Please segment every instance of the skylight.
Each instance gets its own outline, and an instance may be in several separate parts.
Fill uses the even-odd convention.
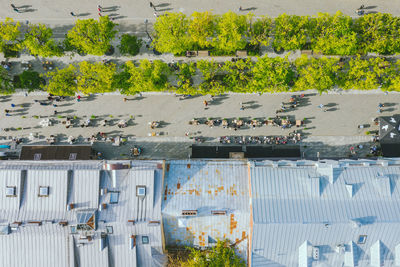
[[[142,244],[149,244],[149,237],[147,236],[142,236]]]
[[[111,192],[110,195],[110,202],[108,203],[113,204],[117,204],[119,200],[119,192]]]
[[[14,186],[7,186],[6,189],[6,197],[16,197],[16,187]]]
[[[365,244],[367,237],[367,235],[360,235],[357,242],[359,244]]]
[[[137,186],[136,189],[136,193],[137,197],[145,197],[146,193],[146,187],[144,186]]]
[[[37,196],[42,197],[48,197],[49,195],[49,187],[47,186],[40,186],[39,189],[39,195]]]

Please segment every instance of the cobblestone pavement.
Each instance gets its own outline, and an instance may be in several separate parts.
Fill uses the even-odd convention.
[[[234,119],[239,117],[249,119],[257,118],[264,119],[275,116],[275,112],[283,102],[288,102],[291,94],[257,95],[246,95],[234,94],[217,96],[206,109],[202,101],[209,100],[211,96],[201,96],[183,100],[173,95],[165,94],[145,94],[141,97],[129,97],[125,103],[120,95],[100,95],[85,97],[79,102],[72,98],[57,103],[57,108],[50,105],[43,106],[33,100],[46,100],[46,95],[30,95],[26,97],[17,95],[1,97],[0,108],[1,112],[0,119],[2,143],[10,143],[13,137],[27,138],[30,133],[39,137],[33,142],[43,142],[51,135],[56,135],[58,143],[65,144],[69,135],[76,137],[79,144],[88,143],[86,139],[99,132],[104,132],[110,137],[122,136],[127,138],[129,144],[116,148],[108,143],[95,143],[95,147],[101,147],[107,158],[126,157],[131,144],[138,144],[144,148],[143,158],[187,158],[190,153],[190,145],[195,137],[206,137],[208,142],[217,142],[217,137],[229,135],[252,136],[286,135],[296,129],[301,131],[303,136],[302,149],[305,157],[316,157],[318,151],[321,157],[339,157],[348,156],[350,146],[364,143],[364,149],[360,151],[359,156],[366,155],[371,137],[366,135],[366,131],[378,130],[371,120],[380,115],[397,114],[400,94],[394,93],[385,94],[376,92],[367,94],[351,93],[321,95],[311,92],[306,92],[301,104],[295,109],[279,114],[293,120],[306,118],[305,126],[298,128],[282,129],[278,127],[264,125],[253,129],[249,127],[235,131],[221,126],[210,127],[205,125],[192,126],[188,123],[192,118]],[[68,130],[63,123],[66,116],[78,116]],[[38,124],[44,119],[51,119],[53,126],[43,127]],[[150,121],[160,121],[160,127],[153,130],[148,126]],[[125,128],[117,128],[117,122],[125,119],[129,125]],[[93,116],[91,126],[82,128],[80,124]],[[382,114],[377,113],[378,103],[386,103]],[[106,126],[99,125],[105,118],[110,125]],[[11,116],[5,116],[4,109],[9,109]],[[324,109],[319,108],[318,104],[324,104]],[[360,130],[357,125],[366,125]],[[241,102],[246,109],[241,110]],[[156,136],[148,136],[154,132]],[[58,115],[53,115],[56,109]],[[17,106],[12,108],[11,103]]]

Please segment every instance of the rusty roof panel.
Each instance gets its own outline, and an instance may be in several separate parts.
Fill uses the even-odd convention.
[[[247,162],[237,161],[221,161],[192,160],[188,161],[169,161],[169,170],[166,174],[164,188],[164,194],[162,208],[164,227],[167,243],[171,244],[204,246],[217,240],[226,238],[233,242],[237,241],[240,254],[246,259],[247,239],[249,231],[249,210],[248,167]],[[182,210],[197,210],[197,216],[181,216]],[[226,215],[211,215],[214,210],[226,211]]]

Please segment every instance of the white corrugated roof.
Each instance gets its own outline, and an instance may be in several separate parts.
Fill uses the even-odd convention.
[[[318,248],[320,256],[318,260],[312,260],[311,266],[370,266],[370,260],[378,258],[372,251],[382,251],[372,246],[379,240],[388,251],[380,254],[383,266],[392,266],[394,259],[390,254],[394,252],[400,238],[400,188],[397,184],[400,177],[400,166],[364,166],[369,164],[349,164],[342,162],[332,162],[332,176],[326,165],[320,173],[321,168],[316,166],[280,167],[264,166],[259,163],[252,166],[251,170],[253,221],[252,266],[262,266],[267,263],[286,266],[298,266],[300,257],[299,247],[307,240],[314,246]],[[317,185],[309,182],[310,177],[319,177],[319,195],[315,194]],[[341,243],[345,249],[344,253],[338,253]]]

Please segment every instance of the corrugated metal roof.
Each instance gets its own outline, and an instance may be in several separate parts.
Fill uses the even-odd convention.
[[[66,229],[56,225],[51,224],[41,226],[40,228],[33,226],[20,227],[18,231],[13,231],[12,234],[0,236],[0,266],[15,267],[21,267],[25,266],[34,267],[52,267],[56,266],[65,267],[71,267],[68,256],[71,252],[68,243],[69,236],[66,232]]]
[[[246,258],[247,240],[249,229],[249,193],[248,189],[249,179],[247,161],[217,161],[191,160],[189,161],[170,161],[166,163],[166,173],[162,209],[165,235],[167,244],[192,245],[206,246],[219,239],[227,238],[233,242],[237,242],[239,251],[244,258]],[[182,216],[182,210],[197,210],[197,216]],[[226,211],[226,215],[211,215],[213,210],[218,211]]]
[[[114,171],[117,184],[114,188],[111,177],[112,171],[103,171],[104,162],[55,162],[51,161],[38,163],[34,162],[22,161],[17,164],[11,161],[9,165],[0,161],[0,186],[4,187],[0,199],[1,218],[8,223],[21,220],[22,225],[8,235],[0,236],[1,247],[5,248],[0,253],[0,262],[6,262],[13,266],[41,266],[45,267],[64,266],[150,266],[157,265],[165,259],[162,255],[161,214],[162,162],[158,161],[122,162],[131,168]],[[82,239],[79,233],[72,235],[69,232],[70,227],[63,227],[57,223],[61,220],[67,220],[70,226],[77,224],[77,213],[87,209],[96,210],[97,230],[84,233],[91,235],[90,239]],[[24,190],[17,197],[5,198],[6,186],[15,186]],[[146,186],[146,195],[143,199],[136,197],[136,186]],[[129,238],[132,234],[137,237],[136,248],[130,249]],[[112,192],[118,192],[118,202],[110,205],[110,196]],[[108,233],[103,249],[100,249],[101,233]],[[46,188],[43,192],[48,190],[48,196],[39,196],[39,190],[41,186]],[[12,249],[18,249],[18,253],[13,253],[21,258],[10,258]],[[142,236],[147,236],[150,244],[142,244]],[[106,208],[98,211],[99,203],[106,204]],[[100,197],[100,188],[109,190]],[[135,220],[135,224],[128,223],[128,220]],[[18,197],[21,197],[21,205],[18,205]],[[26,224],[33,220],[36,224]],[[153,256],[158,260],[155,264]],[[36,245],[36,240],[41,243]],[[67,208],[67,204],[73,205]],[[2,255],[7,252],[7,256]]]
[[[400,168],[396,166],[363,166],[363,162],[349,164],[345,162],[333,162],[334,166],[330,176],[326,168],[321,168],[317,166],[301,167],[280,167],[264,166],[260,163],[254,164],[251,169],[251,174],[253,221],[252,266],[263,266],[268,263],[272,266],[299,266],[299,248],[307,239],[313,247],[318,247],[320,256],[318,260],[311,260],[310,266],[343,266],[346,255],[336,252],[336,245],[344,244],[346,253],[352,252],[349,245],[352,241],[356,248],[351,256],[357,266],[369,266],[370,247],[380,239],[390,253],[383,254],[385,259],[383,262],[385,266],[392,266],[394,249],[400,242],[400,190],[397,184],[400,174]],[[367,235],[365,244],[357,244],[361,235]],[[318,179],[320,183],[316,185],[314,180],[310,184],[310,179]],[[351,261],[348,254],[347,265]],[[349,194],[349,185],[353,194]],[[318,189],[320,194],[314,194]]]

